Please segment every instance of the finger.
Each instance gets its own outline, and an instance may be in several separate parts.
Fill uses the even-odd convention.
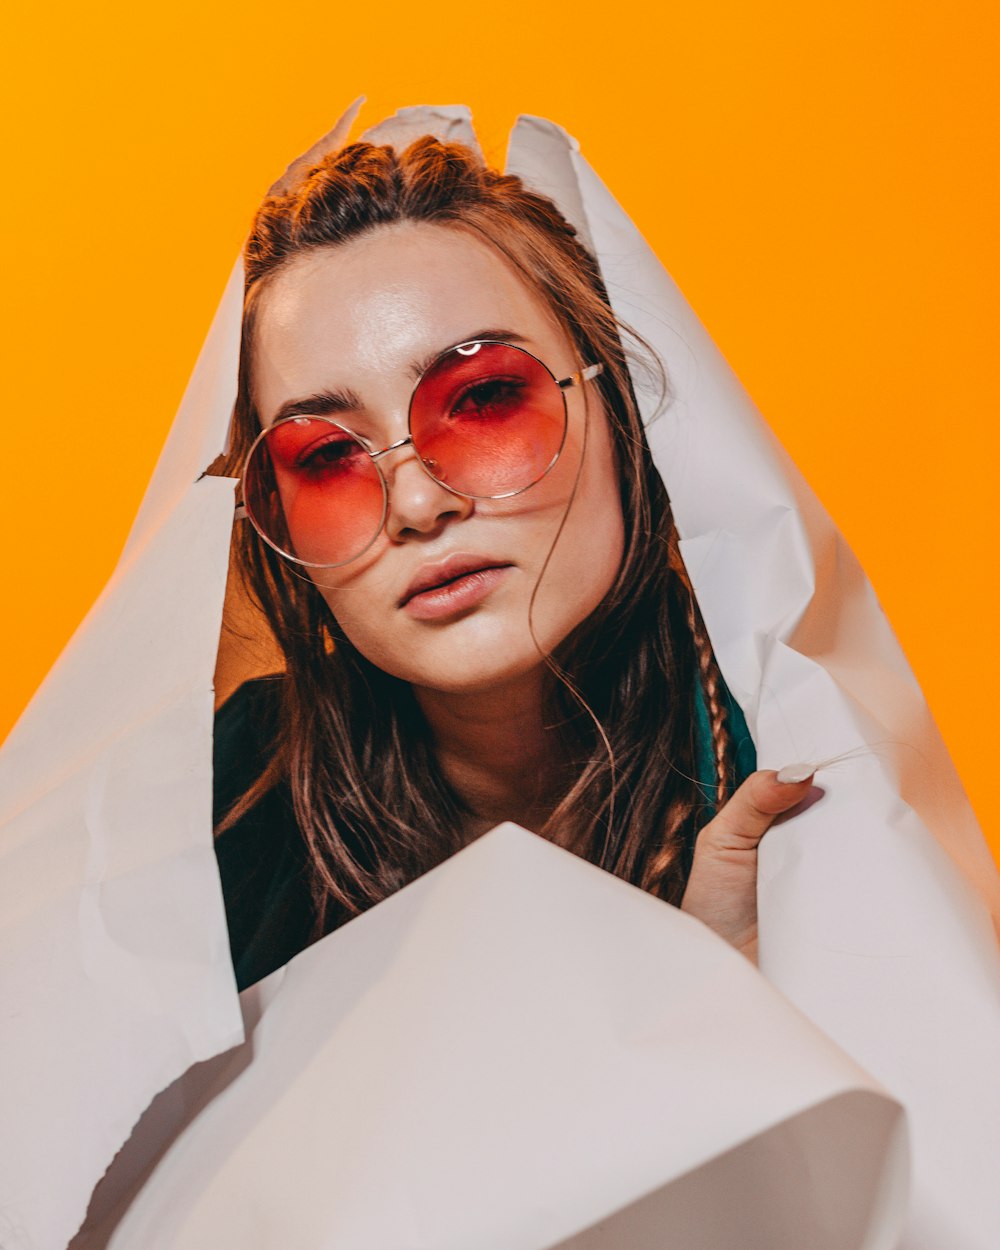
[[[773,770],[761,770],[751,775],[736,791],[718,814],[700,832],[695,846],[718,851],[735,850],[740,851],[753,850],[777,817],[801,802],[810,790],[813,774],[794,782],[779,782]]]

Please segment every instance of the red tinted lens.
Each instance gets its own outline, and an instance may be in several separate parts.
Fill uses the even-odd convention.
[[[247,512],[259,532],[282,553],[304,564],[329,567],[346,563],[364,552],[380,531],[386,508],[385,490],[381,476],[367,451],[352,435],[327,418],[295,417],[274,424],[258,442],[249,456],[244,475],[244,499]]]
[[[566,429],[566,411],[562,392],[545,366],[528,353],[507,344],[481,343],[454,349],[439,359],[423,376],[410,402],[410,430],[414,445],[433,476],[451,489],[475,497],[496,498],[522,491],[539,480],[554,463],[562,447]]]

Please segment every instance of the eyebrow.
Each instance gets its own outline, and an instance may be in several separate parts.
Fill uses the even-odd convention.
[[[327,416],[349,412],[357,412],[365,408],[361,398],[351,389],[324,389],[306,396],[286,401],[280,406],[269,424],[273,424],[290,416]],[[434,351],[424,358],[411,362],[408,371],[415,383],[439,357],[465,343],[490,340],[506,342],[516,345],[523,345],[531,342],[528,338],[510,329],[500,328],[488,328],[463,337],[447,347]]]

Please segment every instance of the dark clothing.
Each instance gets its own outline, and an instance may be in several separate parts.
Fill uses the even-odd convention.
[[[293,811],[289,786],[281,781],[215,842],[226,908],[231,948],[238,986],[242,990],[283,965],[316,938],[316,912],[310,888],[309,857]],[[246,792],[266,766],[276,734],[281,676],[251,680],[241,686],[216,713],[214,751],[214,821],[217,825],[235,801]],[[736,784],[756,769],[756,753],[741,711],[726,690],[730,729],[736,749]],[[702,699],[697,704],[698,775],[709,797],[715,792],[715,778],[708,713]],[[713,813],[708,804],[705,820]]]
[[[284,964],[314,940],[315,912],[309,884],[309,858],[294,815],[289,785],[282,781],[215,841],[236,978],[241,991]],[[215,825],[264,770],[275,737],[279,678],[265,678],[244,682],[215,714],[213,818]]]

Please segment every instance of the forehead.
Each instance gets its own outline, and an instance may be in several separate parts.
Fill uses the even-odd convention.
[[[427,223],[405,223],[378,229],[349,243],[308,253],[280,270],[261,293],[254,336],[253,371],[255,400],[264,419],[287,399],[325,387],[349,387],[376,402],[412,382],[412,364],[492,327],[507,327],[521,336],[553,365],[570,367],[573,356],[567,335],[538,295],[494,248],[463,231]]]

